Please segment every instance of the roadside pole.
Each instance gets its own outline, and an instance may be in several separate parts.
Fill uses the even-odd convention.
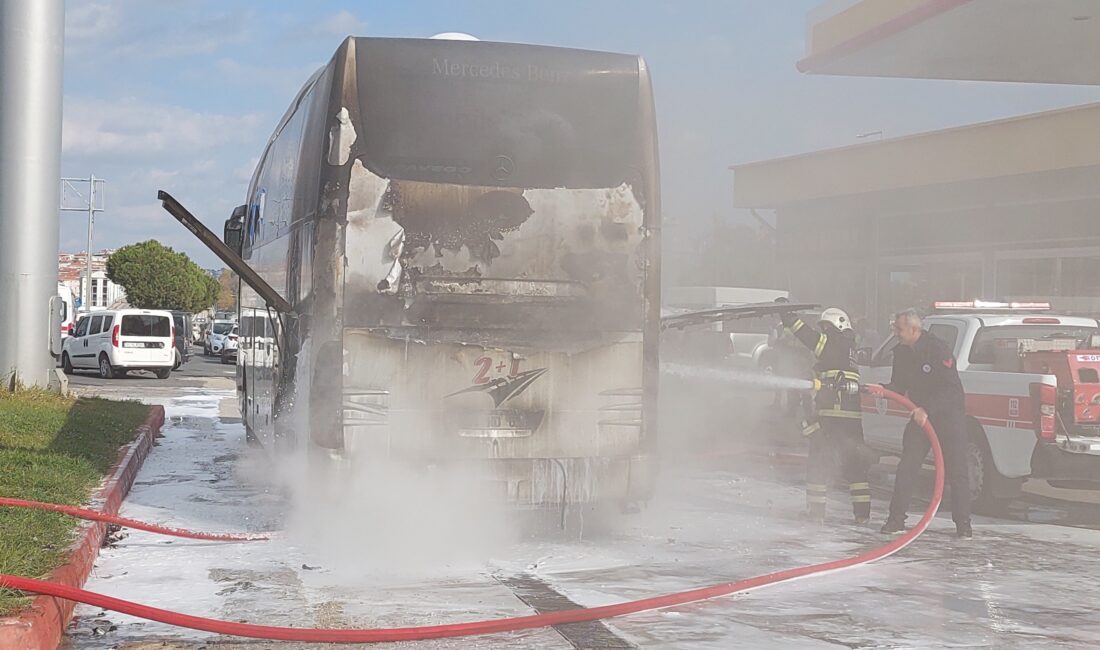
[[[107,181],[92,174],[87,178],[62,178],[61,211],[73,211],[86,212],[88,221],[87,228],[87,240],[85,260],[86,267],[85,280],[81,284],[80,294],[81,300],[81,308],[86,311],[91,310],[93,293],[92,287],[93,233],[95,212],[104,212],[104,207],[97,207],[97,201],[102,202],[102,190],[97,191],[97,184],[101,185]],[[65,201],[66,191],[79,197],[83,203],[78,206],[67,206]],[[85,202],[85,197],[75,186],[79,183],[88,183],[88,195]]]
[[[17,385],[47,387],[55,375],[51,344],[60,333],[52,330],[51,308],[57,292],[59,227],[59,187],[61,142],[64,0],[3,0],[0,4],[0,385],[7,390]]]

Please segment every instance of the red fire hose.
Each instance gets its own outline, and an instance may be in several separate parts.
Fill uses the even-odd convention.
[[[887,557],[903,549],[923,533],[937,512],[942,497],[944,482],[944,467],[942,451],[933,427],[926,422],[924,429],[930,441],[935,465],[935,482],[932,497],[924,514],[918,523],[903,535],[882,546],[848,558],[785,570],[737,581],[622,603],[512,618],[419,627],[360,629],[313,629],[269,626],[225,621],[181,614],[46,581],[0,574],[0,586],[67,599],[141,618],[177,626],[226,635],[285,641],[343,643],[391,642],[467,636],[511,631],[608,618],[649,610],[654,610],[718,597],[857,566]],[[892,399],[910,410],[916,408],[907,398],[877,386],[867,386],[867,392]],[[145,531],[158,527],[145,526]]]
[[[121,526],[168,536],[207,541],[260,541],[269,539],[267,535],[257,534],[205,533],[156,525],[98,511],[71,506],[10,498],[0,497],[0,507],[12,507],[41,510],[61,513],[81,519],[104,522]]]

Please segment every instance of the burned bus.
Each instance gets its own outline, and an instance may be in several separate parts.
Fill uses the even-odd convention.
[[[226,223],[225,241],[242,259],[238,369],[242,414],[250,439],[266,447],[294,438],[340,455],[477,463],[507,501],[525,506],[645,501],[654,483],[659,297],[659,192],[656,129],[648,69],[638,56],[494,42],[352,37],[345,40],[329,63],[309,79],[280,122],[261,157],[243,204]],[[278,296],[265,297],[257,288],[267,284]],[[292,408],[307,415],[288,419]]]

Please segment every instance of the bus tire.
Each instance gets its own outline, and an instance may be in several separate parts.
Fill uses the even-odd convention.
[[[1003,511],[1014,495],[1011,489],[1017,482],[1000,474],[993,461],[991,451],[984,431],[978,423],[971,421],[968,426],[967,447],[965,452],[973,511],[983,514],[995,514]]]

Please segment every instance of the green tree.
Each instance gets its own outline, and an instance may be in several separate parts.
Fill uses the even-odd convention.
[[[219,286],[219,291],[217,295],[216,305],[219,310],[231,310],[235,308],[237,304],[237,297],[238,281],[236,273],[228,269],[223,269],[216,281]]]
[[[153,240],[121,247],[108,260],[106,269],[108,278],[123,288],[131,305],[138,308],[180,310],[194,313],[210,307],[216,301],[220,287],[217,281],[199,267],[184,254],[180,253]]]

